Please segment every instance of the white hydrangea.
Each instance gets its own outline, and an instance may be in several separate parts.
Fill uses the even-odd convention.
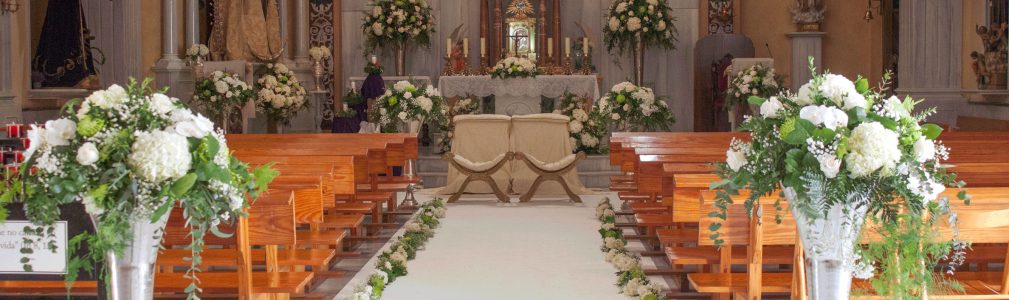
[[[580,133],[584,129],[583,126],[582,122],[581,122],[577,120],[571,120],[568,125],[570,133]]]
[[[822,96],[827,98],[839,105],[843,104],[846,96],[854,94],[858,94],[854,83],[841,75],[831,74],[825,74],[819,88]]]
[[[640,30],[642,27],[641,19],[636,17],[632,17],[627,20],[627,30],[633,32]]]
[[[581,139],[582,144],[587,147],[594,147],[598,145],[599,141],[599,139],[587,133],[582,133],[580,137]]]
[[[191,166],[192,160],[187,138],[173,132],[159,130],[151,132],[137,132],[128,161],[137,176],[149,182],[161,182],[172,179],[178,179],[187,173]]]
[[[899,145],[898,135],[877,122],[861,124],[853,130],[849,139],[849,153],[846,157],[847,168],[853,177],[864,177],[882,168],[893,168],[899,160],[901,156]]]
[[[619,271],[624,272],[628,271],[638,266],[638,260],[631,256],[624,253],[619,253],[612,258],[612,263]]]
[[[427,112],[431,112],[432,106],[433,108],[433,100],[425,96],[420,96],[422,97],[418,97],[414,100],[416,105],[420,107],[423,111]]]
[[[408,89],[412,90],[416,88],[415,87],[414,85],[408,81],[399,81],[394,84],[393,89],[397,91],[398,92],[403,92],[408,90]]]
[[[578,108],[572,111],[572,115],[574,119],[579,121],[584,122],[588,120],[588,113],[584,110],[580,108]]]
[[[934,142],[925,138],[921,138],[914,143],[913,148],[917,161],[921,162],[925,162],[932,159],[936,156],[936,147]]]
[[[639,278],[633,278],[626,283],[624,287],[622,292],[627,296],[635,297],[639,295],[638,291],[640,287],[645,285],[643,281]]]
[[[779,117],[779,112],[783,109],[783,105],[780,101],[777,96],[771,96],[768,100],[761,104],[760,109],[760,114],[765,118],[775,118]]]
[[[796,104],[800,106],[806,106],[814,104],[813,97],[814,93],[813,88],[813,82],[811,81],[799,87],[798,95],[795,99]]]

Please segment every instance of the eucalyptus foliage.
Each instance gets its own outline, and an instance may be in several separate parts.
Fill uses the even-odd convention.
[[[106,90],[97,91],[82,102],[76,99],[65,106],[65,117],[47,122],[45,128],[35,127],[28,132],[33,145],[26,152],[27,160],[20,168],[18,177],[5,187],[0,202],[22,201],[27,218],[35,227],[26,228],[34,238],[24,243],[29,255],[32,243],[52,244],[52,234],[37,234],[51,231],[60,214],[59,206],[80,201],[95,222],[96,232],[79,234],[69,241],[68,286],[77,279],[81,270],[93,272],[92,265],[105,262],[107,251],[121,255],[132,239],[131,228],[142,222],[155,223],[177,206],[181,208],[191,238],[192,264],[185,275],[193,281],[186,291],[191,299],[198,299],[198,272],[204,237],[209,233],[223,238],[232,235],[219,230],[219,226],[234,223],[248,206],[246,196],[256,198],[278,173],[266,165],[253,170],[230,154],[223,133],[201,115],[195,115],[178,100],[153,91],[148,78],[141,83],[133,81],[125,88],[114,85]],[[27,272],[31,270],[31,260],[27,256],[21,260]],[[88,253],[80,250],[85,243],[89,248]]]

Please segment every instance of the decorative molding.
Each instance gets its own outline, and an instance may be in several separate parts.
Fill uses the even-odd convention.
[[[334,6],[332,0],[327,0],[310,2],[310,13],[309,22],[310,44],[314,46],[326,46],[335,51],[339,51],[334,42]],[[322,85],[327,87],[327,91],[332,95],[337,95],[333,90],[334,86],[334,59],[323,61],[324,74],[322,77]],[[322,105],[322,123],[331,122],[333,118],[335,106],[334,100],[338,97],[329,97]],[[338,61],[343,58],[335,55],[332,57]]]
[[[734,21],[735,13],[733,0],[707,0],[707,14],[708,26],[707,30],[708,34],[727,33],[734,33]]]

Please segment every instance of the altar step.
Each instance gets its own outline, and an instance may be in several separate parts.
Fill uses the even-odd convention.
[[[587,158],[579,162],[577,166],[580,178],[586,187],[604,189],[609,186],[609,177],[612,175],[620,175],[619,167],[609,165],[609,155],[589,155]],[[447,162],[441,159],[440,155],[434,153],[430,147],[421,147],[419,156],[417,173],[423,180],[423,184],[425,188],[441,187],[446,184],[447,174],[449,166]]]

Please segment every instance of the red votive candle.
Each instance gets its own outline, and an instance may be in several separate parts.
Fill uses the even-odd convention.
[[[22,140],[23,149],[27,149],[30,148],[31,142],[32,141],[28,138],[24,138],[20,139]]]
[[[21,136],[20,132],[21,126],[18,124],[8,124],[6,127],[9,139],[10,138],[18,138]]]
[[[14,162],[18,164],[23,163],[25,159],[23,151],[18,150],[12,152],[14,160]]]

